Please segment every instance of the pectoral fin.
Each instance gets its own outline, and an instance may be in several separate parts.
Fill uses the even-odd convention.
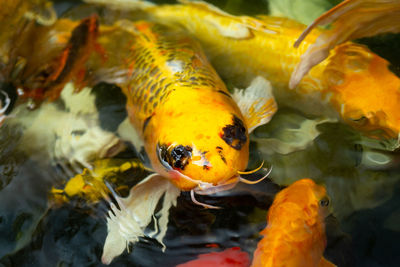
[[[110,209],[108,213],[107,224],[107,237],[104,246],[102,260],[103,264],[110,264],[113,259],[121,254],[130,243],[135,243],[143,236],[149,236],[146,229],[153,219],[156,224],[155,231],[150,235],[161,243],[167,230],[169,211],[170,207],[176,205],[176,200],[180,194],[180,190],[170,183],[169,180],[157,174],[152,174],[131,189],[128,198],[123,198],[119,196],[110,188],[112,194],[118,205],[118,207],[112,202],[110,202]],[[155,214],[159,203],[163,198],[162,207],[159,213]],[[166,246],[162,243],[163,247]]]
[[[277,110],[277,104],[273,96],[272,91],[272,87],[269,81],[260,76],[254,78],[250,85],[247,89],[243,90],[235,89],[233,94],[233,98],[238,105],[242,113],[245,118],[249,133],[259,126],[268,123]]]

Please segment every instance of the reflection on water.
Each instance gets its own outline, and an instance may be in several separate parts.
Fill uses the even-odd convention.
[[[172,266],[193,259],[198,255],[237,246],[251,255],[260,239],[259,231],[264,228],[266,213],[273,200],[274,195],[283,187],[303,177],[309,177],[326,186],[332,201],[334,212],[327,220],[328,245],[325,254],[327,258],[340,266],[396,266],[400,260],[397,243],[400,238],[400,153],[385,151],[385,144],[365,138],[344,124],[320,118],[314,118],[288,108],[282,108],[268,125],[256,130],[252,138],[250,167],[255,166],[263,159],[273,167],[270,179],[256,185],[239,185],[232,190],[211,196],[198,196],[199,201],[223,207],[219,210],[205,210],[191,202],[189,194],[183,193],[178,199],[177,206],[170,209],[169,226],[164,242],[167,248],[163,254],[161,244],[149,238],[143,238],[114,260],[110,266]],[[86,97],[74,98],[73,103],[85,108],[86,112],[75,112],[66,99],[43,104],[34,111],[27,110],[28,103],[22,103],[14,112],[16,118],[11,118],[1,126],[0,139],[0,265],[5,266],[99,266],[105,238],[107,234],[106,215],[109,207],[105,200],[91,204],[82,199],[74,199],[62,205],[52,205],[48,196],[51,188],[60,186],[83,169],[85,160],[116,155],[121,158],[143,157],[121,140],[117,132],[118,125],[124,118],[125,99],[108,93],[117,89],[112,84],[100,84],[92,90],[88,89]],[[126,195],[127,188],[138,182],[137,177],[115,181],[121,195]],[[224,1],[228,10],[237,12],[242,9],[244,1]],[[56,1],[60,13],[76,3],[72,1]],[[88,140],[96,140],[96,145],[85,146]],[[147,173],[141,172],[142,179]],[[259,5],[265,8],[265,3]]]

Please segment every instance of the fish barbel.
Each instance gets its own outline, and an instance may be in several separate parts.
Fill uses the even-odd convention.
[[[264,237],[258,244],[257,248],[254,254],[252,265],[254,267],[260,266],[265,267],[269,266],[273,267],[284,266],[336,266],[323,258],[323,253],[326,246],[325,225],[324,220],[329,214],[329,199],[323,186],[316,185],[311,179],[302,179],[297,181],[277,194],[272,205],[268,211],[267,226],[261,233]]]
[[[290,78],[302,55],[324,30],[314,29],[297,49],[292,46],[307,26],[288,19],[265,16],[252,17],[231,15],[205,2],[181,0],[179,5],[151,5],[147,2],[139,1],[120,1],[110,5],[114,8],[139,8],[141,13],[146,13],[150,19],[181,26],[199,40],[213,65],[221,76],[239,86],[247,83],[253,76],[260,75],[266,78],[272,83],[278,104],[293,107],[310,114],[339,119],[372,137],[397,139],[400,132],[400,114],[397,110],[400,103],[400,79],[389,68],[389,62],[370,51],[367,47],[350,42],[346,42],[332,50],[328,58],[313,68],[303,77],[294,90],[289,89]],[[86,2],[108,4],[101,0],[86,0]]]

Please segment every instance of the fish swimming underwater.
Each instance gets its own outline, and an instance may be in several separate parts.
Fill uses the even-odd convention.
[[[145,12],[149,19],[181,26],[199,40],[219,74],[236,85],[242,86],[258,74],[271,81],[274,89],[273,93],[279,105],[284,105],[301,110],[306,113],[339,119],[372,137],[380,139],[396,139],[392,149],[398,145],[398,136],[400,132],[400,115],[397,111],[400,101],[400,79],[389,68],[389,62],[373,53],[363,45],[347,42],[333,49],[329,57],[316,66],[299,82],[294,90],[290,90],[288,85],[292,74],[302,55],[324,30],[314,29],[298,48],[292,47],[299,35],[305,30],[306,26],[289,19],[260,16],[256,18],[245,16],[233,16],[205,2],[180,0],[178,5],[154,5],[141,1],[122,1],[112,4],[111,8],[139,8],[142,16]],[[92,3],[105,3],[100,0],[85,0]]]
[[[253,256],[252,267],[271,267],[288,266],[292,267],[301,266],[307,267],[318,266],[333,267],[335,265],[325,259],[323,255],[327,242],[325,232],[325,219],[329,214],[329,198],[327,197],[325,188],[316,184],[310,179],[302,179],[295,182],[277,194],[272,205],[269,209],[267,219],[267,226],[261,233],[264,237],[259,242]],[[221,252],[215,252],[199,255],[199,258],[177,266],[187,267],[192,266],[251,266],[247,253],[240,250],[240,248],[231,248]]]
[[[116,83],[127,96],[127,111],[132,124],[142,139],[153,169],[159,174],[170,179],[180,190],[205,194],[230,188],[240,180],[240,174],[246,168],[249,154],[249,133],[256,127],[269,121],[277,108],[271,93],[269,83],[261,77],[255,78],[246,92],[237,90],[232,97],[224,84],[207,60],[198,43],[180,30],[176,31],[162,25],[142,21],[125,23],[123,30],[129,30],[133,37],[128,47],[121,48],[109,55],[110,60],[114,57],[124,57],[121,69],[111,68],[110,72],[119,74]],[[99,42],[107,49],[107,41],[100,37]]]
[[[100,27],[98,42],[106,52],[107,60],[102,63],[95,57],[89,63],[97,79],[118,85],[126,96],[128,117],[141,141],[150,160],[152,169],[156,172],[132,188],[127,198],[121,198],[111,190],[118,205],[110,203],[111,209],[107,218],[108,232],[104,247],[102,259],[103,263],[108,264],[125,249],[130,242],[137,242],[140,236],[144,236],[146,227],[154,218],[158,201],[163,197],[162,203],[164,216],[156,220],[160,231],[151,236],[161,243],[166,231],[169,208],[176,204],[176,199],[181,191],[190,191],[193,202],[207,208],[217,208],[195,200],[195,193],[208,194],[232,188],[240,181],[248,183],[255,183],[259,181],[249,181],[241,177],[246,169],[249,157],[249,133],[258,126],[268,122],[277,110],[270,83],[261,77],[255,78],[246,91],[236,90],[232,96],[207,59],[198,43],[181,30],[145,21],[132,22],[128,21],[117,21],[114,26]]]
[[[256,251],[254,253],[253,261],[251,266],[256,267],[261,266],[265,267],[270,266],[276,267],[281,266],[336,266],[323,258],[323,253],[326,246],[326,240],[324,219],[329,215],[329,198],[327,197],[325,188],[316,184],[310,179],[302,179],[292,184],[277,194],[273,203],[268,212],[267,222],[267,226],[261,233],[264,237],[258,244]]]
[[[307,50],[302,56],[301,61],[293,73],[290,82],[293,88],[311,68],[329,56],[329,51],[338,45],[347,41],[389,32],[395,33],[400,32],[400,1],[396,0],[346,0],[326,12],[315,20],[312,24],[308,26],[295,43],[296,48],[317,25],[325,25],[329,23],[333,23],[330,29],[322,32],[320,36],[316,39],[314,44],[311,44]]]

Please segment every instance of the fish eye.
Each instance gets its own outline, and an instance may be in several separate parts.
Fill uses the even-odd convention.
[[[351,120],[355,123],[359,125],[363,125],[367,123],[368,122],[368,118],[364,116],[362,116],[358,118],[352,118]]]
[[[329,206],[330,202],[329,198],[327,197],[322,198],[319,202],[319,204],[321,207],[325,207]]]

